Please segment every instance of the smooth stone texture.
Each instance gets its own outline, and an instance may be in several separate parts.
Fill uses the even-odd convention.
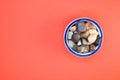
[[[71,40],[68,40],[69,47],[74,48],[72,47],[76,44]]]
[[[82,39],[82,41],[83,45],[87,45],[89,43],[84,39]]]
[[[71,31],[69,31],[68,34],[68,39],[72,39],[73,32]]]
[[[75,42],[78,42],[80,38],[80,35],[78,33],[74,33],[72,36],[72,40]]]
[[[96,35],[97,37],[98,33],[97,30],[93,29],[89,29],[90,36],[91,35]]]
[[[85,32],[80,34],[81,37],[86,38],[90,35],[89,31],[87,31]]]
[[[89,46],[82,46],[78,47],[78,53],[88,53],[89,51]]]
[[[95,42],[97,38],[97,35],[91,35],[88,37],[88,41],[89,43],[88,42],[89,45]]]
[[[87,29],[86,28],[83,22],[79,22],[77,26],[77,32],[83,32]]]
[[[80,39],[77,44],[79,46],[82,44]]]
[[[89,34],[88,41],[89,43],[87,44],[91,44],[95,42],[97,38],[98,34],[98,33],[95,29],[91,29],[89,30],[90,36]]]
[[[77,31],[76,30],[76,26],[73,26],[69,29],[73,32]]]

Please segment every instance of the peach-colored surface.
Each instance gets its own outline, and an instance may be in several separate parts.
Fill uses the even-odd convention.
[[[120,0],[111,1],[113,0],[1,0],[0,3],[0,80],[120,80],[120,36],[119,38],[120,30]],[[77,57],[68,52],[64,44],[63,39],[63,34],[66,27],[69,22],[78,17],[88,17],[93,19],[97,21],[102,27],[104,34],[104,40],[103,44],[101,48],[97,54],[87,58],[83,58]]]

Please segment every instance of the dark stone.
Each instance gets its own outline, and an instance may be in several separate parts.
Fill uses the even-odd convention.
[[[72,36],[72,40],[76,43],[79,41],[80,37],[80,36],[78,33],[74,33]]]
[[[102,38],[101,37],[97,37],[96,41],[94,43],[95,46],[98,46],[102,40]]]

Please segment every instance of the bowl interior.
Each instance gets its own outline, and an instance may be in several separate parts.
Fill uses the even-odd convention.
[[[67,27],[66,28],[64,35],[64,41],[67,48],[72,54],[79,56],[89,56],[97,52],[101,46],[102,44],[103,36],[101,28],[98,24],[98,22],[97,24],[94,20],[87,18],[79,18],[77,19],[76,19],[69,23]],[[96,48],[94,51],[87,53],[82,54],[75,51],[71,48],[69,46],[67,38],[68,32],[71,26],[80,21],[88,21],[92,23],[94,25],[95,25],[98,31],[99,35],[102,39],[100,43]]]

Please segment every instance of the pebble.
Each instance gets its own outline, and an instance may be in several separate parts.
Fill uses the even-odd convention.
[[[82,44],[80,39],[77,44],[79,46]]]
[[[94,51],[96,47],[94,46],[96,45],[90,45],[90,52]]]
[[[98,37],[95,42],[94,44],[97,46],[98,45],[99,45],[102,39],[101,37]]]
[[[72,40],[75,42],[78,42],[80,38],[80,35],[78,33],[74,33],[72,36]]]
[[[98,35],[98,34],[97,30],[93,29],[89,29],[90,36],[91,35]]]
[[[82,39],[82,41],[83,45],[87,45],[89,43],[84,39]]]
[[[92,29],[96,29],[96,28],[92,23],[88,22],[85,24],[85,26],[87,30]]]
[[[78,46],[76,45],[74,45],[72,49],[77,52],[78,50]]]
[[[90,33],[88,32],[90,31],[86,31],[86,32],[80,34],[81,37],[86,38],[88,37]]]
[[[89,29],[96,29],[95,25],[91,24],[89,25]]]
[[[97,38],[97,35],[91,35],[88,37],[88,41],[89,43],[88,42],[89,45],[95,42]]]
[[[73,47],[75,44],[72,40],[68,40],[68,43],[71,48],[73,48]]]
[[[97,38],[98,33],[95,29],[91,29],[89,30],[90,36],[89,34],[88,40],[89,44],[91,44],[95,42]]]
[[[77,26],[77,32],[84,32],[86,29],[85,25],[83,24],[85,23],[79,22]]]
[[[71,31],[69,31],[68,34],[68,39],[72,39],[73,32]]]
[[[85,25],[87,31],[88,30],[89,30],[90,21],[89,23],[88,21]]]
[[[85,53],[89,52],[89,46],[82,46],[78,47],[78,53]]]
[[[69,29],[73,32],[77,31],[76,30],[76,26],[73,26]]]

